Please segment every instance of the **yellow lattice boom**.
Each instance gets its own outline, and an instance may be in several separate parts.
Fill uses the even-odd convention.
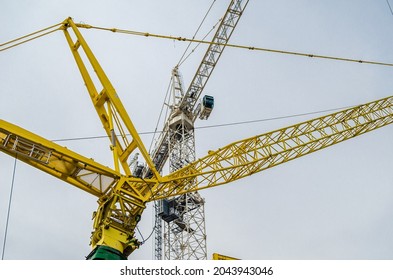
[[[208,155],[173,173],[163,178],[166,182],[160,185],[154,191],[153,199],[158,199],[180,194],[192,190],[198,190],[228,183],[289,161],[314,152],[392,123],[393,119],[393,96],[382,99],[317,118],[284,128],[232,143],[215,151],[211,151]]]

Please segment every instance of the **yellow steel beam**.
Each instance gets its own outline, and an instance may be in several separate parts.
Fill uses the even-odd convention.
[[[116,184],[120,177],[119,173],[108,167],[102,165],[91,159],[85,157],[55,143],[10,123],[0,119],[0,151],[4,152],[28,164],[77,187],[98,197],[103,195]]]
[[[89,93],[93,104],[108,136],[110,140],[114,158],[116,171],[120,171],[120,164],[126,176],[131,174],[127,161],[127,159],[137,147],[156,178],[161,178],[155,167],[146,149],[129,116],[115,90],[113,86],[76,25],[70,17],[63,22],[63,30],[67,41]],[[89,71],[87,66],[82,58],[81,52],[83,52],[94,71],[93,75],[96,75],[100,83],[99,86],[95,84]],[[69,30],[74,32],[72,37]]]
[[[98,197],[98,209],[94,216],[94,230],[91,240],[93,248],[99,245],[109,246],[127,255],[139,246],[134,236],[134,229],[139,221],[147,200],[152,194],[151,189],[158,184],[157,178],[145,180],[129,176],[125,176],[110,168],[102,165],[92,160],[22,128],[0,119],[0,151],[9,155],[72,185]]]
[[[220,254],[216,253],[213,253],[213,260],[238,260],[240,259],[236,258]]]
[[[393,119],[393,96],[358,106],[325,116],[317,118],[291,126],[253,137],[230,144],[217,150],[181,169],[163,178],[164,183],[158,185],[153,191],[153,196],[151,200],[155,200],[188,192],[216,186],[228,183],[314,152],[392,123]]]

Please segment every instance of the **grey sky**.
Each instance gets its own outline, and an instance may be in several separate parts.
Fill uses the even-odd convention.
[[[391,162],[393,151],[391,144],[393,127],[386,127],[379,130],[225,186],[200,192],[206,199],[206,217],[208,255],[216,252],[244,259],[393,259],[393,227],[392,220],[393,196]],[[305,58],[227,48],[203,93],[215,96],[215,108],[209,120],[197,122],[197,126],[211,125],[304,113],[359,104],[391,95],[393,86],[392,68]],[[309,1],[251,0],[232,37],[231,43],[311,53],[393,62],[393,18],[385,0]],[[49,139],[104,135],[103,131],[62,33],[58,32],[0,54],[0,118],[21,126]],[[96,198],[19,162],[17,167],[5,259],[82,259],[90,252],[89,241],[92,224],[91,217],[96,208]],[[0,0],[0,43],[4,42],[59,22],[70,16],[77,22],[191,38],[212,1],[47,1],[20,1]],[[81,30],[116,89],[139,132],[153,131],[157,120],[172,70],[186,47],[186,43],[87,30]],[[234,141],[315,117],[314,115],[260,123],[196,130],[197,157]],[[0,153],[0,240],[2,245],[14,159]],[[107,165],[113,166],[107,140],[99,140],[60,142],[65,146]],[[186,85],[190,82],[206,48],[202,45],[180,69]],[[224,13],[229,1],[219,0],[215,5],[201,33],[205,34]],[[154,225],[150,206],[144,214],[139,227],[144,237],[149,235]],[[152,259],[152,241],[149,241],[129,259]],[[143,134],[142,138],[148,148],[152,136]]]

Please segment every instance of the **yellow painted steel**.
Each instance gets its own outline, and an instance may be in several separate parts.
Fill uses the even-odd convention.
[[[115,164],[114,169],[105,166],[6,121],[0,120],[0,150],[28,164],[98,197],[99,208],[94,214],[94,220],[91,244],[93,248],[100,245],[106,245],[119,251],[127,256],[140,245],[134,236],[135,228],[141,217],[147,202],[228,183],[245,177],[344,141],[389,124],[393,123],[393,97],[389,97],[263,134],[233,143],[215,151],[211,151],[204,157],[162,178],[156,170],[138,134],[112,85],[76,26],[69,17],[63,23],[63,30],[98,115],[110,140]],[[146,179],[133,177],[127,163],[128,156],[138,148],[146,161],[147,165],[153,172],[152,178]],[[102,88],[98,91],[79,52],[82,49],[98,77]],[[69,32],[70,27],[74,33],[74,40]]]
[[[128,157],[137,147],[155,176],[158,179],[160,176],[156,169],[129,116],[111,83],[107,76],[77,27],[70,17],[63,22],[63,30],[68,43],[89,93],[93,104],[107,134],[111,141],[116,170],[119,170],[119,164],[121,165],[126,175],[131,175],[127,161]],[[100,83],[99,85],[95,84],[80,53],[83,51]],[[72,30],[76,38],[74,41],[68,29]],[[100,85],[100,91],[96,87]]]
[[[98,163],[91,159],[87,158],[44,138],[3,120],[0,120],[0,151],[4,152],[26,163],[79,188],[98,197],[101,197],[112,188],[120,178],[120,174],[112,169]]]
[[[213,253],[213,260],[240,260],[237,258],[235,258],[228,256],[216,253]]]
[[[159,184],[153,191],[153,200],[181,194],[193,190],[199,190],[228,183],[303,156],[392,123],[393,119],[393,96],[389,97],[351,108],[284,128],[236,142],[214,151],[210,151],[208,155],[173,173],[163,177],[164,183]]]

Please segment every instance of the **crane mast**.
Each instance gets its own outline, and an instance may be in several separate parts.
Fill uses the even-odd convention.
[[[197,192],[185,194],[174,198],[161,200],[158,205],[162,208],[157,213],[156,218],[164,220],[164,259],[184,259],[188,260],[193,259],[202,260],[207,259],[204,201],[204,200]],[[169,172],[171,173],[187,165],[195,160],[195,138],[193,122],[180,110],[175,107],[168,121],[169,125],[169,138],[171,142],[169,153]],[[173,96],[175,97],[183,91],[181,87],[181,77],[176,68],[173,71],[172,82]],[[155,236],[158,236],[158,231]]]
[[[91,244],[95,250],[90,254],[88,258],[105,258],[106,254],[113,255],[123,258],[128,255],[140,245],[135,237],[135,228],[145,207],[145,198],[150,186],[145,186],[140,189],[131,186],[126,177],[131,176],[128,160],[132,153],[141,153],[152,174],[151,178],[159,181],[161,177],[155,166],[120,99],[116,91],[77,27],[88,27],[83,24],[75,24],[70,17],[63,22],[62,28],[68,44],[83,79],[91,100],[110,142],[110,148],[113,155],[115,172],[123,174],[104,195],[100,196],[100,207],[94,214],[94,229],[91,239]],[[95,72],[89,72],[88,63]],[[113,249],[121,254],[113,253]]]
[[[164,125],[164,129],[157,141],[152,156],[156,169],[161,171],[165,163],[169,158],[169,171],[173,172],[187,165],[195,160],[195,144],[194,123],[198,117],[207,120],[213,108],[214,100],[212,96],[205,96],[202,101],[198,103],[203,90],[208,81],[234,30],[248,3],[248,0],[232,0],[229,5],[205,54],[187,90],[184,89],[184,84],[177,66],[172,70],[172,102],[170,106],[170,114]],[[204,200],[197,192],[183,195],[177,198],[158,202],[155,206],[155,259],[162,259],[162,244],[164,244],[164,259],[207,259]],[[163,212],[163,208],[170,208],[174,214],[168,215]],[[146,170],[144,176],[149,177],[150,171]],[[163,233],[162,219],[165,221]]]

